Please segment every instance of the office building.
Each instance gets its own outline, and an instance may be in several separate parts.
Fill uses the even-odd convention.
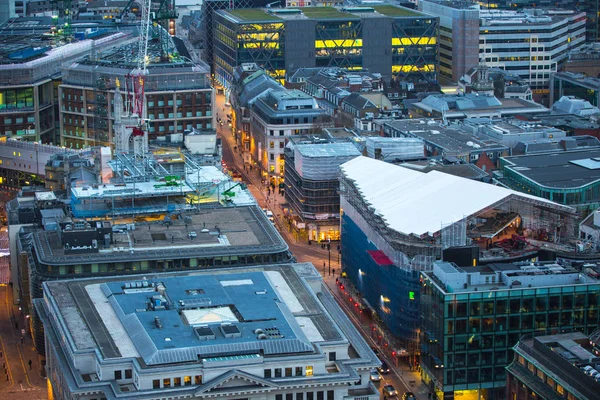
[[[437,83],[437,52],[438,18],[409,9],[388,5],[377,5],[370,7],[307,7],[296,9],[251,9],[219,10],[214,13],[214,51],[213,60],[215,79],[227,87],[231,85],[234,69],[237,65],[250,62],[257,64],[278,80],[282,80],[297,69],[315,67],[339,67],[354,70],[367,69],[371,72],[380,73],[388,82],[393,78],[400,81]]]
[[[72,43],[59,43],[51,47],[45,35],[30,32],[20,33],[20,24],[16,23],[16,32],[6,28],[0,31],[3,43],[0,53],[0,119],[0,130],[6,137],[17,137],[22,140],[35,141],[47,144],[59,144],[58,139],[55,133],[55,121],[58,120],[57,101],[54,88],[61,73],[61,65],[77,60],[89,54],[93,48],[110,47],[127,39],[128,35],[124,33],[113,33],[100,30]]]
[[[600,107],[600,78],[590,77],[580,73],[564,72],[553,74],[553,75],[550,81],[550,105],[558,101],[564,96],[574,96],[578,98],[589,102],[596,107]]]
[[[547,8],[549,9],[558,8],[566,10],[578,10],[586,13],[587,22],[586,27],[586,38],[588,42],[598,41],[600,38],[600,34],[598,22],[599,5],[596,1],[584,0],[586,1],[568,0],[560,0],[555,2],[543,2],[534,4],[539,8]],[[490,9],[502,9],[507,10],[524,9],[534,7],[530,2],[516,2],[509,0],[497,0],[489,3],[485,2],[480,3],[482,7],[486,7]]]
[[[599,162],[595,159],[600,156],[600,149],[585,149],[583,150],[565,151],[550,157],[546,154],[537,154],[521,156],[506,157],[500,158],[500,167],[503,176],[502,180],[507,186],[519,191],[541,197],[561,204],[575,206],[583,206],[594,209],[600,206],[600,172],[597,167]]]
[[[510,10],[485,9],[469,1],[455,1],[429,0],[419,4],[422,10],[440,18],[440,74],[455,82],[470,68],[475,67],[482,63],[489,67],[502,69],[521,78],[531,87],[535,94],[546,94],[550,74],[559,71],[567,60],[569,52],[575,50],[585,43],[586,13],[573,11],[576,7],[555,11],[538,8],[519,11]],[[529,27],[525,30],[521,29],[524,24]]]
[[[555,239],[565,246],[578,238],[574,209],[547,200],[469,179],[434,171],[424,173],[364,157],[357,157],[341,166],[340,188],[342,217],[341,251],[343,269],[359,293],[360,303],[375,310],[389,330],[399,339],[410,354],[418,354],[420,272],[430,270],[433,263],[442,258],[442,252],[451,247],[468,245],[479,253],[478,257],[467,257],[469,266],[500,259],[528,259],[537,256],[541,248],[556,249]],[[530,237],[541,230],[550,233],[540,242],[509,243],[502,240],[528,228]]]
[[[479,65],[479,5],[465,1],[423,0],[418,3],[420,10],[426,13],[438,16],[440,20],[439,34],[440,70],[440,80],[452,82],[458,82],[463,75],[471,68]]]
[[[567,60],[569,51],[576,49],[585,43],[585,13],[570,11],[547,12],[540,9],[534,9],[521,12],[510,11],[480,10],[480,31],[479,35],[481,59],[489,67],[500,68],[519,76],[529,84],[535,94],[537,90],[547,90],[552,73],[559,71]],[[522,29],[523,25],[528,25],[527,31]],[[539,91],[538,94],[548,93]]]
[[[281,89],[264,92],[254,100],[250,108],[250,144],[249,151],[252,164],[260,168],[263,178],[271,184],[278,185],[283,182],[285,170],[285,161],[284,150],[287,138],[291,136],[309,134],[331,125],[330,118],[318,106],[315,99],[300,90],[289,90],[282,88]]]
[[[62,82],[58,88],[60,112],[60,132],[61,144],[68,148],[79,149],[97,145],[114,146],[116,133],[113,106],[117,85],[124,92],[133,92],[133,81],[130,73],[137,68],[138,42],[131,42],[127,44],[106,50],[95,59],[90,58],[76,63],[69,64],[63,69]],[[213,129],[213,95],[206,65],[191,62],[184,44],[178,38],[168,38],[170,48],[176,48],[180,56],[164,57],[165,47],[158,41],[149,41],[147,74],[144,78],[144,89],[146,113],[148,120],[148,136],[150,140],[191,129]]]
[[[423,379],[436,394],[439,399],[484,398],[492,400],[506,399],[506,367],[513,359],[513,347],[526,333],[535,336],[577,331],[589,334],[599,325],[600,283],[598,279],[599,267],[595,265],[581,269],[553,263],[491,264],[484,266],[461,268],[450,262],[438,262],[433,264],[433,272],[421,272],[421,363]]]
[[[308,137],[290,138],[285,150],[285,197],[292,211],[289,215],[291,222],[299,236],[306,240],[317,242],[340,241],[340,209],[339,182],[340,165],[360,155],[354,144],[347,142],[335,142],[322,139],[312,139]]]
[[[514,118],[506,118],[502,120],[487,119],[469,120],[463,120],[464,127],[479,137],[492,140],[512,149],[519,143],[547,139],[552,139],[557,140],[566,138],[567,133],[557,128]]]
[[[49,398],[65,399],[81,396],[112,399],[179,399],[217,396],[224,399],[259,397],[269,400],[297,399],[318,400],[379,400],[379,392],[369,378],[369,371],[381,363],[341,309],[311,263],[258,266],[250,271],[238,268],[170,274],[150,274],[135,277],[109,277],[44,283],[44,297],[36,300],[36,309],[41,316],[45,327]]]
[[[541,336],[526,336],[521,339],[514,348],[514,360],[507,368],[507,397],[516,400],[525,400],[531,398],[546,400],[561,398],[584,400],[592,400],[597,398],[600,391],[600,381],[586,372],[599,369],[600,359],[592,347],[590,338],[580,332],[575,332]]]

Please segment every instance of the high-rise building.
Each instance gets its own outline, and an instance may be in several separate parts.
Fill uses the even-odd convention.
[[[592,400],[598,398],[600,391],[600,378],[596,378],[600,373],[600,358],[592,338],[585,335],[580,332],[574,332],[540,336],[524,335],[514,348],[514,360],[507,368],[507,399],[526,400],[533,398],[542,400],[563,399]],[[590,307],[589,313],[598,313],[597,307]]]
[[[432,272],[421,272],[421,364],[424,380],[439,399],[484,398],[492,400],[506,399],[506,367],[513,358],[513,348],[523,335],[530,334],[535,336],[577,331],[589,334],[599,326],[600,291],[599,268],[595,264],[582,269],[555,263],[489,264],[484,266],[460,268],[450,262],[435,262]]]
[[[213,71],[216,79],[227,87],[233,83],[235,66],[245,63],[255,63],[278,80],[285,80],[286,74],[305,67],[325,67],[332,66],[355,70],[367,69],[372,72],[380,73],[387,81],[394,79],[400,81],[437,83],[438,58],[437,54],[438,18],[417,11],[390,5],[378,5],[370,7],[308,7],[296,9],[251,9],[219,10],[214,13]]]
[[[587,22],[586,26],[587,40],[591,42],[600,40],[599,20],[598,17],[600,10],[600,4],[595,0],[571,0],[543,1],[533,4],[528,1],[500,0],[493,0],[488,2],[480,2],[481,5],[490,9],[517,10],[535,7],[540,8],[554,9],[558,8],[566,10],[576,10],[586,13]]]
[[[471,68],[479,65],[479,5],[466,1],[424,0],[418,4],[421,11],[440,17],[439,35],[440,69],[440,80],[456,82]]]
[[[256,267],[249,271],[239,268],[171,274],[150,274],[135,277],[112,277],[45,282],[43,299],[36,299],[36,307],[44,322],[45,327],[49,398],[65,399],[83,395],[87,398],[174,399],[219,397],[228,400],[244,398],[315,400],[378,400],[380,395],[368,374],[381,363],[325,286],[312,264],[287,264]]]
[[[553,11],[536,8],[519,11],[509,10],[484,9],[470,1],[427,0],[419,4],[422,10],[440,18],[440,75],[457,82],[465,72],[481,63],[488,67],[501,69],[522,79],[531,86],[535,94],[547,94],[547,88],[551,73],[558,71],[568,59],[568,53],[585,44],[585,13],[570,9]],[[527,24],[528,28],[522,30],[523,24]]]

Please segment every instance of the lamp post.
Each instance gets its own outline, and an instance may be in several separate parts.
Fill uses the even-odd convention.
[[[328,257],[329,271],[329,275],[331,275],[331,244],[329,241],[327,245],[328,253]]]

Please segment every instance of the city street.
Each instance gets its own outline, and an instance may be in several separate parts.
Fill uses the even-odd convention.
[[[38,360],[38,356],[33,346],[31,337],[29,336],[27,324],[28,318],[22,314],[18,307],[13,306],[12,291],[9,286],[0,286],[0,367],[0,398],[15,400],[28,400],[47,399],[46,379],[41,376],[41,366]]]
[[[218,133],[222,140],[223,148],[223,159],[227,165],[234,168],[242,174],[243,180],[261,207],[271,210],[274,214],[276,227],[287,243],[292,253],[296,258],[298,262],[310,262],[321,272],[328,287],[336,297],[339,303],[370,345],[375,348],[379,347],[371,336],[371,322],[364,315],[357,315],[356,309],[344,298],[344,294],[337,287],[335,278],[339,276],[341,269],[338,256],[337,246],[331,246],[331,255],[326,249],[322,249],[319,244],[309,244],[303,241],[297,241],[289,231],[283,216],[283,210],[287,205],[283,196],[275,193],[269,195],[267,189],[261,182],[260,172],[257,168],[245,169],[241,152],[235,150],[237,146],[231,129],[226,122],[226,115],[232,111],[225,103],[225,95],[216,95],[216,112],[224,120],[223,127],[216,123]],[[380,356],[390,367],[390,374],[382,375],[383,379],[377,386],[381,389],[385,384],[392,384],[398,391],[400,399],[404,392],[413,392],[419,400],[427,400],[429,391],[426,385],[421,382],[420,375],[415,371],[410,371],[408,365],[400,365],[396,368],[394,363],[383,350],[379,349]]]

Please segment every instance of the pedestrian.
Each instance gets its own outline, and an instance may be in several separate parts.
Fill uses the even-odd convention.
[[[334,267],[332,270],[333,275],[335,276],[335,273],[336,271]],[[337,282],[337,277],[336,280]]]
[[[29,367],[30,371],[32,368],[32,361],[30,358],[28,362]]]
[[[22,335],[21,340],[21,344],[24,344],[24,338]]]
[[[15,322],[15,329],[18,330],[18,322]]]

